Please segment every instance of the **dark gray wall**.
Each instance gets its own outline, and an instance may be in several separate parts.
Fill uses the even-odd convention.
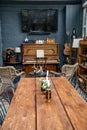
[[[86,2],[87,0],[82,0],[82,3]]]
[[[2,42],[1,29],[1,20],[0,22],[0,65],[2,65]]]
[[[0,4],[23,4],[21,5],[27,4],[31,4],[36,5],[41,4],[39,5],[43,4],[42,5],[48,4],[49,6],[51,4],[52,5],[56,4],[54,5],[59,4],[57,5],[64,4],[81,4],[82,2],[82,0],[0,0]]]
[[[2,65],[3,64],[2,59],[2,41],[1,28],[1,19],[0,21],[0,65]]]
[[[6,5],[0,7],[0,11],[1,27],[2,38],[3,50],[9,47],[12,47],[21,46],[27,34],[26,33],[22,33],[21,28],[21,11],[22,9],[37,8],[54,8],[58,9],[58,32],[54,33],[52,33],[49,35],[30,35],[27,37],[31,40],[36,40],[40,39],[44,40],[48,38],[48,37],[52,37],[55,38],[55,41],[60,44],[60,55],[61,65],[62,65],[64,61],[63,48],[64,44],[66,41],[65,37],[66,33],[66,31],[67,27],[69,31],[71,34],[72,27],[76,27],[76,28],[78,32],[78,36],[81,36],[82,22],[82,10],[81,5],[77,5],[79,4],[75,5],[52,5],[54,6],[50,5],[44,6],[45,5],[40,5],[40,7],[36,5],[37,6],[33,5],[16,5],[12,6],[8,5],[4,6]],[[77,17],[78,15],[78,19]]]
[[[67,5],[66,8],[66,32],[69,31],[69,35],[71,36],[72,34],[72,29],[75,28],[76,28],[77,37],[82,37],[82,5]],[[71,37],[68,39],[70,39],[71,42]]]
[[[20,46],[23,42],[27,34],[22,32],[21,29],[21,10],[26,8],[30,9],[28,8],[33,8],[31,7],[30,6],[26,7],[28,6],[18,6],[20,7],[16,6],[16,7],[14,6],[12,7],[1,7],[0,10],[1,15],[2,27],[2,35],[3,49],[10,47],[13,47]],[[64,6],[63,8],[62,6],[58,8],[57,6],[50,6],[50,7],[48,6],[47,8],[57,8],[58,10],[58,32],[56,33],[52,33],[49,35],[30,35],[27,37],[31,40],[46,39],[49,37],[53,37],[55,38],[57,43],[59,43],[63,41],[62,35],[64,34],[61,34],[65,32],[61,30],[63,30],[64,29],[60,26],[64,24],[64,20],[62,20],[63,13],[60,13],[64,11],[63,10]],[[41,6],[39,7],[42,8],[46,8],[46,6],[45,7]],[[33,7],[34,8],[39,8],[34,6]]]

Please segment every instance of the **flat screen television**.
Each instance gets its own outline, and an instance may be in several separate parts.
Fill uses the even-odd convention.
[[[58,29],[58,13],[57,9],[28,9],[30,10],[26,9],[28,10],[22,10],[22,32],[56,32]]]

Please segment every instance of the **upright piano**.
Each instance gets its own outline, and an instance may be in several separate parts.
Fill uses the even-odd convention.
[[[31,43],[33,44],[27,43],[23,43],[22,46],[22,52],[23,56],[22,61],[23,65],[25,65],[25,69],[26,77],[29,77],[29,72],[33,71],[34,69],[33,67],[36,62],[35,57],[36,59],[37,53],[36,55],[37,51],[38,50],[44,50],[44,57],[45,57],[47,58],[46,63],[46,69],[50,71],[50,70],[57,71],[57,69],[59,62],[59,44],[55,43],[56,44],[35,44]]]

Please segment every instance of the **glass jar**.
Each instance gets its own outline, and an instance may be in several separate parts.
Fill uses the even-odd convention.
[[[46,92],[46,98],[49,103],[51,99],[51,89],[48,89]]]

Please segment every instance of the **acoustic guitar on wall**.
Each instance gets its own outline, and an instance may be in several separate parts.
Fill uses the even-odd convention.
[[[65,43],[64,48],[65,46],[64,50],[63,54],[64,52],[64,55],[69,56],[67,55],[71,55],[72,44],[70,43]]]

